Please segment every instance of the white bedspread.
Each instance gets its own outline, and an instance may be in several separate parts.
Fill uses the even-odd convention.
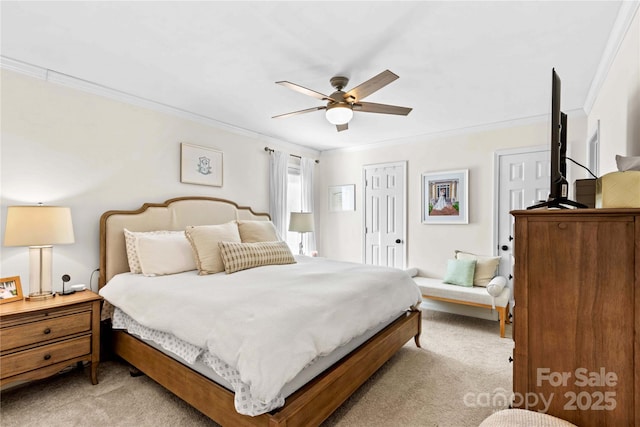
[[[297,257],[298,264],[259,267],[227,275],[223,273],[199,277],[195,271],[167,276],[148,277],[126,273],[115,276],[99,291],[102,296],[144,326],[173,334],[180,339],[198,347],[207,349],[239,372],[242,382],[250,387],[252,397],[262,402],[272,402],[284,385],[318,356],[326,354],[383,321],[390,319],[399,312],[419,303],[421,296],[419,289],[406,272],[396,269],[333,261],[320,258]]]

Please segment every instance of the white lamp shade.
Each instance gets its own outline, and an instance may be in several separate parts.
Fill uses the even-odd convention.
[[[326,117],[329,122],[335,125],[340,125],[348,123],[352,119],[353,115],[353,111],[349,106],[340,104],[333,106],[328,106],[326,110]]]
[[[5,246],[41,246],[57,244],[69,244],[74,243],[74,235],[72,222],[70,208],[66,207],[48,206],[9,206],[7,212],[7,218],[4,243]]]
[[[301,233],[306,232],[310,232],[314,231],[314,222],[313,213],[307,212],[291,212],[289,227],[289,231],[299,232]]]

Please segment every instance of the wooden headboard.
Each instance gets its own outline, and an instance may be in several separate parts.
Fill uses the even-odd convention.
[[[218,198],[202,197],[180,197],[168,200],[163,203],[144,203],[141,208],[132,211],[120,210],[107,211],[100,218],[100,256],[99,287],[104,286],[108,280],[117,274],[129,271],[124,234],[124,228],[133,231],[176,230],[183,230],[190,225],[207,225],[220,224],[235,220],[271,220],[268,213],[256,213],[249,207],[238,206],[235,202]]]

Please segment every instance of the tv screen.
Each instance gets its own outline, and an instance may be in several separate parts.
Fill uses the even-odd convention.
[[[581,208],[586,208],[587,206],[568,199],[568,182],[566,178],[567,171],[566,164],[567,140],[567,115],[561,111],[561,79],[553,68],[552,71],[551,109],[550,126],[551,131],[550,140],[550,188],[549,197],[547,201],[529,207],[526,209],[546,208],[566,208],[570,207]]]

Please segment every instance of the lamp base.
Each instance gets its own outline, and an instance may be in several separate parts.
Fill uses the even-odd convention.
[[[35,294],[31,294],[26,297],[25,296],[25,300],[30,301],[36,301],[49,299],[55,297],[55,293],[33,293]]]

